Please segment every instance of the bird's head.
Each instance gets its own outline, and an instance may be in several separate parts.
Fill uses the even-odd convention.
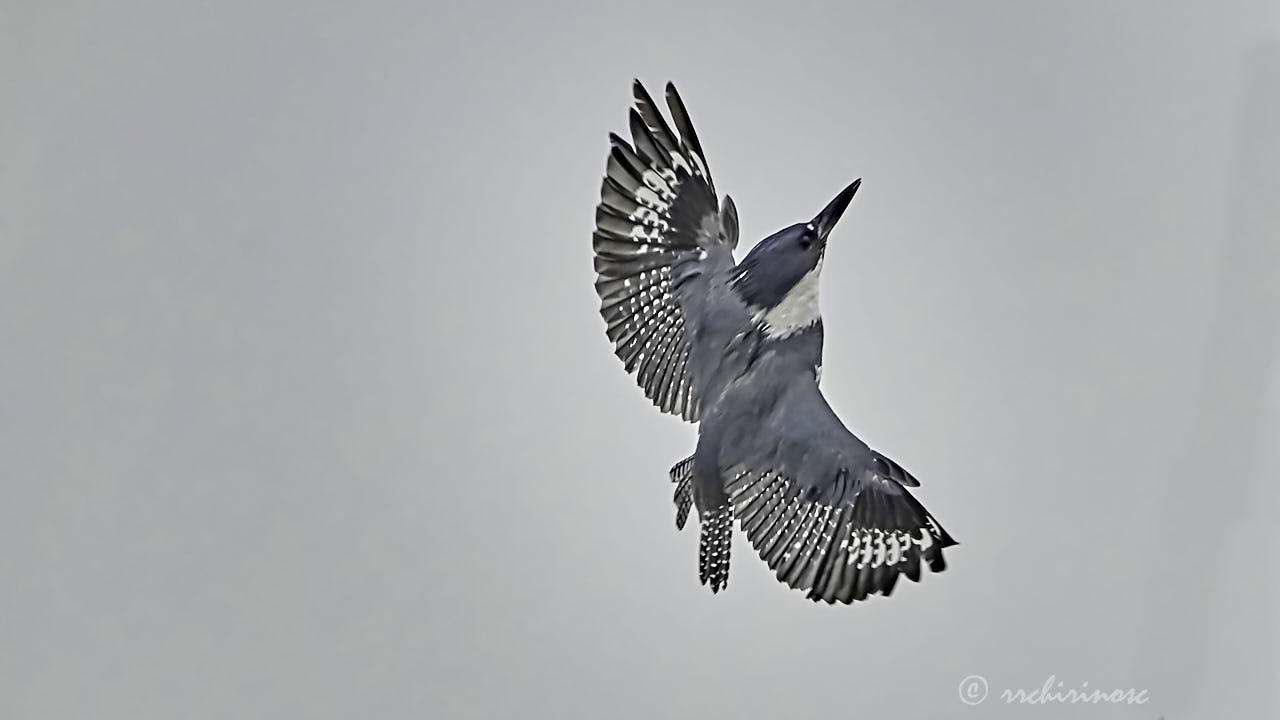
[[[770,336],[783,337],[813,325],[820,317],[818,310],[818,282],[829,234],[849,204],[861,183],[859,178],[843,190],[812,220],[787,227],[760,241],[739,264],[734,286]]]

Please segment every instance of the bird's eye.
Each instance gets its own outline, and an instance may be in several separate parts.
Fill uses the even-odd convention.
[[[812,233],[806,232],[800,236],[798,243],[800,248],[804,251],[809,250],[817,238]]]

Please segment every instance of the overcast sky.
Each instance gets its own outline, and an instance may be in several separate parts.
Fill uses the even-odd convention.
[[[0,716],[7,718],[877,718],[1000,717],[1199,718],[1280,716],[1280,541],[1280,7],[1272,0],[1191,2],[641,3],[316,3],[294,2],[0,3]],[[852,607],[815,605],[779,583],[738,536],[728,592],[714,596],[697,583],[697,531],[675,532],[667,468],[692,450],[696,430],[654,410],[611,353],[592,287],[590,236],[610,131],[625,131],[633,76],[654,88],[675,79],[690,109],[718,184],[739,207],[744,244],[815,213],[855,176],[865,183],[832,238],[822,280],[826,396],[853,430],[922,479],[917,495],[959,541],[946,572]],[[1052,676],[1069,687],[1145,689],[1144,706],[1006,706],[1000,690],[1041,687]],[[958,685],[983,675],[992,695],[975,711],[960,701]]]

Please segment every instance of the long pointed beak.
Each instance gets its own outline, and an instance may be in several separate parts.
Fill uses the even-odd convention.
[[[850,203],[861,183],[861,177],[853,182],[836,196],[812,221],[819,238],[824,241]]]

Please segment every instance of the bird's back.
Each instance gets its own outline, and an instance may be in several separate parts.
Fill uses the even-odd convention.
[[[692,254],[673,265],[672,293],[684,319],[686,335],[690,346],[689,365],[695,392],[705,413],[713,407],[725,388],[750,360],[750,348],[742,341],[752,333],[752,320],[747,306],[730,286],[735,266],[727,249],[713,249],[707,258]]]
[[[715,424],[733,416],[739,424],[755,423],[764,419],[771,407],[795,388],[816,387],[823,342],[823,327],[820,321],[804,331],[779,339],[768,336],[741,295],[735,290],[733,282],[737,269],[727,251],[719,261],[705,257],[674,263],[672,292],[685,320],[686,335],[690,344],[690,365],[694,387],[702,404],[701,422]]]

